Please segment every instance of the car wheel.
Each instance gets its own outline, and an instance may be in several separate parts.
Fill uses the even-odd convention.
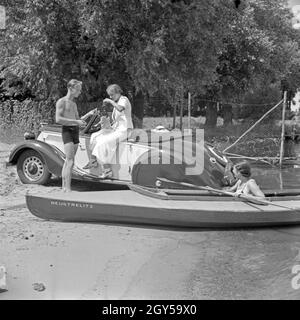
[[[42,156],[37,151],[33,150],[27,150],[22,153],[18,159],[17,164],[17,170],[20,180],[25,184],[40,184],[42,185],[47,183],[51,175],[48,169]]]

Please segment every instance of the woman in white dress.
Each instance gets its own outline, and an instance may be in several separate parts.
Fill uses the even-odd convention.
[[[131,113],[131,105],[129,100],[126,96],[122,95],[122,90],[119,85],[115,84],[111,84],[106,90],[110,98],[106,98],[103,102],[111,103],[113,106],[112,118],[113,122],[112,128],[106,127],[104,134],[98,134],[93,140],[94,146],[92,151],[92,155],[96,157],[99,164],[103,166],[103,173],[100,178],[104,179],[112,177],[111,165],[113,162],[117,147],[118,143],[126,139],[129,133],[133,128],[132,118]],[[96,165],[91,164],[92,166]]]

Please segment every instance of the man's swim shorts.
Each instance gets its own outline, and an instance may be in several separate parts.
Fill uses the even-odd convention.
[[[66,144],[72,142],[75,144],[78,144],[79,142],[79,126],[62,126],[62,139],[64,144]]]

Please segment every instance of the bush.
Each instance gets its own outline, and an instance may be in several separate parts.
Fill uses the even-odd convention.
[[[40,128],[42,120],[52,121],[53,117],[52,110],[54,109],[49,107],[49,102],[36,101],[28,99],[21,102],[17,100],[8,100],[1,102],[0,106],[1,136],[7,136],[8,134],[12,135],[12,140],[14,136],[23,136],[25,131],[31,131],[37,134]]]

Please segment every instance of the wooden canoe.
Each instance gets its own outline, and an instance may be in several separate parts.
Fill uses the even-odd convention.
[[[262,227],[286,225],[300,224],[300,192],[290,191],[286,193],[282,192],[270,191],[267,200],[271,202],[266,205],[258,205],[227,196],[215,195],[205,191],[197,190],[159,190],[132,185],[130,190],[103,191],[89,192],[75,192],[67,193],[59,192],[46,195],[26,195],[27,206],[31,213],[40,218],[51,220],[75,222],[88,222],[123,225],[133,225],[192,228],[224,228],[247,227]]]

